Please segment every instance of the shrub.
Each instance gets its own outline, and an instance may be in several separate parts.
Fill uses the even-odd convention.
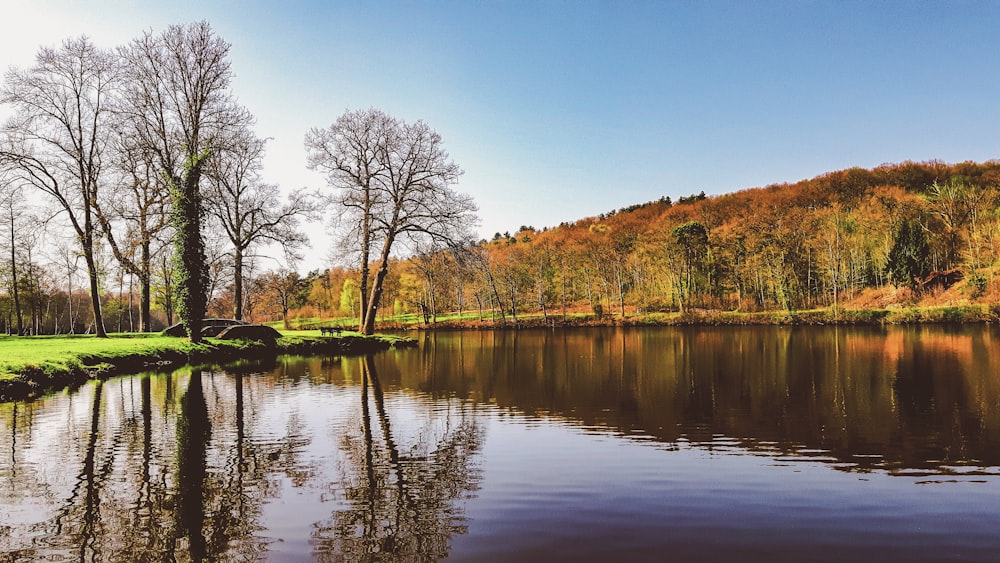
[[[913,308],[900,308],[902,309],[893,310],[887,317],[887,322],[902,324],[909,324],[921,322],[922,317],[919,311]]]
[[[987,278],[982,273],[976,272],[968,277],[968,284],[972,289],[972,298],[978,298],[984,295],[988,282]]]
[[[595,303],[592,307],[595,317],[599,320],[603,318],[604,312],[603,305],[599,303]]]

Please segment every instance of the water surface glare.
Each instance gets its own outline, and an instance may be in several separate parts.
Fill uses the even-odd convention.
[[[657,328],[421,334],[419,347],[357,358],[280,357],[275,363],[149,373],[97,382],[29,402],[0,403],[0,561],[258,560],[689,561],[996,560],[1000,547],[1000,379],[1000,330],[978,327],[798,328]]]

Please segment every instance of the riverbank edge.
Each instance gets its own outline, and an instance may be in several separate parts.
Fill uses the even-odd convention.
[[[360,336],[346,335],[337,337],[283,336],[274,342],[239,340],[208,340],[196,345],[184,339],[178,339],[176,348],[151,350],[108,358],[95,355],[78,355],[75,364],[64,368],[31,366],[17,373],[15,378],[0,380],[0,401],[6,402],[30,399],[52,391],[79,385],[91,379],[103,379],[155,369],[168,370],[188,363],[218,365],[241,360],[265,359],[284,354],[349,356],[373,353],[395,348],[416,346],[417,342],[410,338],[393,335]]]
[[[551,314],[546,318],[539,315],[522,316],[515,321],[508,319],[504,322],[498,320],[443,320],[436,323],[380,323],[380,328],[387,330],[501,330],[531,328],[644,326],[654,327],[683,326],[869,326],[928,324],[980,324],[1000,322],[1000,304],[909,308],[863,309],[823,309],[796,311],[772,311],[754,312],[695,310],[682,313],[634,313],[624,316],[567,315]]]

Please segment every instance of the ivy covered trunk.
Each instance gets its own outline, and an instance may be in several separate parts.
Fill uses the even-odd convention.
[[[209,279],[204,243],[201,234],[202,205],[199,189],[200,162],[195,162],[188,170],[184,178],[178,178],[174,181],[172,219],[175,230],[174,245],[174,281],[179,317],[186,327],[191,342],[202,341],[201,331],[207,304],[206,288],[208,287]]]

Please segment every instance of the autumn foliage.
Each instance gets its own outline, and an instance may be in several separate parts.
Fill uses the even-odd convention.
[[[420,321],[432,323],[444,313],[459,313],[490,324],[515,323],[528,313],[545,318],[583,313],[593,318],[690,311],[797,311],[827,308],[884,308],[896,305],[995,302],[1000,292],[994,279],[1000,251],[1000,162],[946,164],[934,161],[848,169],[797,182],[750,189],[719,196],[692,195],[673,202],[667,198],[544,229],[525,227],[459,248],[437,249],[409,258],[397,268],[387,296],[394,307],[383,314],[417,313]],[[351,306],[349,274],[339,271],[325,285],[339,291],[317,308],[348,314]]]

